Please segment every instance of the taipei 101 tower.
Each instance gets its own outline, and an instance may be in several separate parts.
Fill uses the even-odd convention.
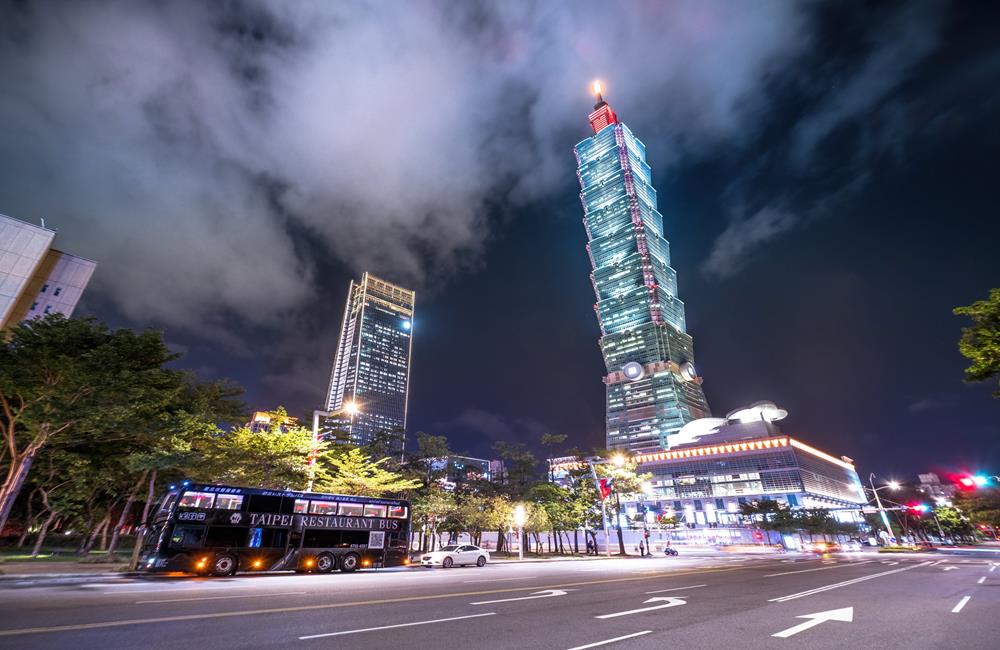
[[[710,415],[694,360],[692,337],[686,332],[684,306],[678,296],[676,271],[670,266],[670,253],[643,145],[603,99],[600,82],[594,83],[597,102],[588,118],[594,134],[575,146],[589,257],[592,265],[591,279],[596,296],[595,308],[601,332],[600,347],[606,364],[607,448],[646,453],[671,448],[671,436],[689,421]]]

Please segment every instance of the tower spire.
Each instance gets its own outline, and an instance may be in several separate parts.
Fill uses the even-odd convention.
[[[599,80],[593,81],[593,91],[596,96],[596,102],[594,106],[594,110],[589,116],[589,120],[595,134],[599,132],[609,125],[618,123],[615,113],[603,98],[602,94],[603,90],[603,86]]]

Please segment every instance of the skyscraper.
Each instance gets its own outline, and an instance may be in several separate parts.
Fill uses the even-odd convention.
[[[651,170],[645,159],[645,148],[602,98],[600,84],[594,83],[598,101],[588,119],[595,134],[575,146],[588,249],[593,270],[591,277],[597,300],[595,307],[601,331],[600,345],[606,365],[607,447],[638,452],[670,448],[670,438],[687,422],[710,414],[694,362],[692,337],[686,332],[684,305],[678,298],[676,272],[670,265],[670,253],[651,180]]]
[[[399,433],[397,444],[401,450],[406,422],[412,330],[415,293],[365,272],[360,281],[351,281],[339,341],[326,400],[326,410],[339,413],[335,425],[349,434],[350,442],[360,445],[370,442],[375,434],[382,432]]]
[[[11,327],[24,320],[55,313],[71,316],[96,267],[95,262],[53,249],[52,245],[56,235],[55,231],[0,214],[0,330]]]

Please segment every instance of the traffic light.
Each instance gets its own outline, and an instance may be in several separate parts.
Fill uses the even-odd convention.
[[[959,478],[959,484],[964,487],[970,489],[974,488],[976,485],[974,478],[970,476],[967,476]]]
[[[763,534],[759,531],[754,531],[753,535],[754,539],[759,540],[763,539]]]
[[[909,509],[917,513],[924,513],[928,512],[931,508],[926,504],[920,503],[918,504],[912,504],[908,506]]]

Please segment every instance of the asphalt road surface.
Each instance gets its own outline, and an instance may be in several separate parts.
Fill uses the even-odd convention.
[[[803,555],[765,556],[663,557],[489,565],[482,568],[423,569],[412,568],[330,575],[248,575],[225,579],[185,578],[120,579],[60,586],[37,584],[0,587],[0,648],[181,648],[202,650],[255,647],[340,648],[500,649],[667,648],[1000,648],[1000,558],[862,553],[817,557]]]

